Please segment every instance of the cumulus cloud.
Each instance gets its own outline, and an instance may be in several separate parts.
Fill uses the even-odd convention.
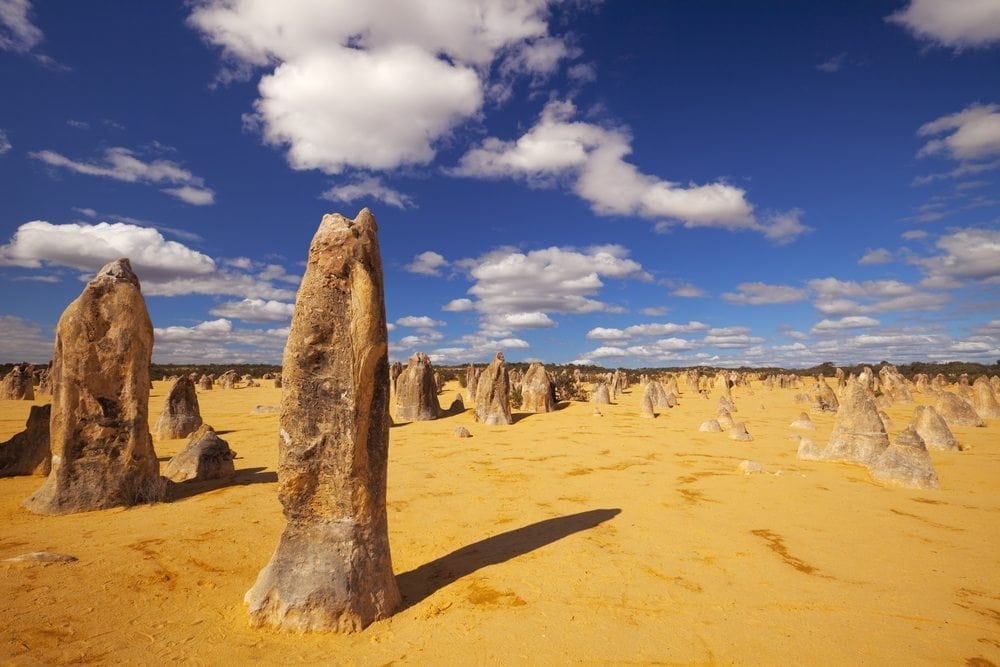
[[[604,285],[603,278],[651,280],[639,263],[628,258],[628,250],[618,245],[606,245],[580,250],[556,247],[524,252],[508,247],[496,249],[478,258],[461,260],[455,263],[456,268],[466,271],[473,284],[467,292],[475,298],[471,306],[480,313],[482,332],[488,336],[503,337],[518,329],[546,327],[556,324],[547,313],[587,313],[617,310],[615,306],[594,298]],[[466,304],[451,302],[452,309]]]
[[[1000,6],[992,0],[911,0],[908,5],[888,16],[886,20],[903,27],[915,37],[942,46],[957,49],[989,46],[1000,41]]]
[[[1000,284],[1000,230],[967,228],[955,230],[940,237],[935,244],[942,251],[940,254],[924,258],[912,258],[911,262],[920,266],[927,274],[923,284],[929,287],[957,287],[970,280],[987,284]]]
[[[441,255],[433,251],[425,251],[415,256],[413,261],[404,267],[406,271],[419,274],[435,276],[440,275],[440,270],[448,265],[447,260]]]
[[[127,256],[141,281],[144,295],[172,296],[186,294],[219,294],[268,299],[294,299],[294,291],[273,286],[271,280],[285,280],[290,278],[279,265],[267,265],[257,275],[218,268],[216,260],[178,242],[166,240],[157,229],[124,223],[76,223],[57,225],[42,221],[32,221],[21,225],[8,243],[0,246],[0,265],[34,269],[50,266],[64,266],[82,271],[87,279],[108,262]]]
[[[868,249],[864,255],[858,260],[858,265],[871,265],[884,264],[893,261],[893,254],[885,248],[878,248],[876,249]]]
[[[54,336],[51,326],[46,326],[11,315],[0,315],[0,330],[4,331],[0,339],[0,362],[18,362],[25,361],[33,363],[48,363],[53,356]]]
[[[492,137],[465,153],[452,173],[458,176],[485,178],[517,178],[539,187],[546,187],[565,182],[600,215],[633,215],[657,221],[661,227],[679,222],[687,227],[719,227],[729,229],[748,229],[764,233],[773,240],[789,240],[806,230],[795,213],[779,216],[766,225],[756,219],[743,189],[721,182],[700,185],[671,182],[644,173],[625,159],[632,151],[632,137],[625,128],[611,127],[575,120],[577,109],[571,101],[552,100],[545,106],[537,123],[518,139],[509,142]]]
[[[0,128],[0,156],[8,152],[12,149],[12,145],[5,131]]]
[[[912,285],[894,280],[858,281],[844,281],[831,277],[827,278],[810,280],[808,284],[814,295],[814,307],[825,316],[834,317],[861,315],[904,310],[933,310],[949,302],[948,294],[922,291]]]
[[[441,309],[448,312],[464,312],[474,310],[475,306],[472,300],[467,298],[458,298],[450,301],[444,306]]]
[[[751,330],[747,327],[721,327],[710,329],[702,340],[704,345],[723,349],[746,348],[764,342],[763,338],[749,335]]]
[[[265,329],[235,329],[229,319],[220,319],[202,322],[192,327],[174,326],[154,328],[155,345],[153,352],[153,361],[157,363],[188,363],[192,362],[211,363],[280,363],[289,331],[288,327]]]
[[[31,157],[51,166],[66,169],[77,173],[127,182],[170,186],[160,190],[192,205],[208,205],[214,203],[214,192],[205,186],[202,178],[196,176],[176,162],[162,159],[154,159],[148,162],[141,159],[130,149],[122,147],[114,147],[105,149],[103,163],[76,161],[50,150],[44,150],[30,153]]]
[[[234,301],[221,304],[212,308],[210,314],[225,318],[230,318],[253,322],[286,321],[290,319],[294,310],[294,303],[287,303],[274,300],[254,299],[247,298],[240,301]]]
[[[879,325],[879,321],[873,318],[865,316],[847,316],[837,320],[825,319],[816,324],[811,330],[812,333],[818,334],[855,328],[867,328]]]
[[[737,292],[722,293],[722,298],[727,302],[744,305],[758,305],[791,303],[803,300],[807,297],[807,291],[803,289],[785,285],[776,285],[759,282],[737,284]]]
[[[449,0],[445,1],[334,3],[316,0],[277,4],[252,0],[201,0],[192,11],[188,22],[211,43],[221,48],[227,66],[222,79],[249,78],[257,68],[269,71],[261,79],[251,121],[260,128],[266,143],[287,148],[287,160],[294,169],[318,169],[334,175],[348,168],[386,170],[405,165],[428,164],[435,155],[437,143],[459,124],[473,117],[482,107],[491,71],[505,76],[520,70],[537,77],[551,71],[568,50],[549,30],[545,19],[547,3],[542,0],[507,2]]]
[[[918,157],[939,154],[944,154],[954,159],[966,161],[983,159],[1000,155],[1000,104],[972,104],[964,110],[944,116],[925,124],[919,128],[918,135],[925,137],[946,134],[943,138],[929,140],[919,151]]]
[[[413,208],[415,204],[412,198],[384,184],[381,178],[369,176],[357,178],[349,183],[333,186],[321,194],[321,198],[331,201],[338,201],[350,203],[360,199],[366,202],[373,201],[380,201],[397,208],[402,209]]]

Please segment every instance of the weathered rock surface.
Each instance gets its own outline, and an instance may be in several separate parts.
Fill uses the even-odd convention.
[[[396,379],[396,405],[395,418],[400,421],[423,421],[437,419],[441,413],[440,406],[437,397],[437,389],[434,370],[428,355],[419,352],[411,356],[406,367]]]
[[[811,460],[813,461],[822,460],[822,451],[815,442],[808,438],[800,437],[799,445],[797,451],[797,458],[801,460]]]
[[[52,457],[51,472],[43,485],[23,503],[28,510],[44,514],[59,514],[95,510],[159,499],[164,489],[148,426],[149,368],[153,343],[153,329],[137,279],[126,258],[107,264],[63,313],[57,326],[52,370],[53,394],[50,433]]]
[[[763,465],[758,462],[750,460],[742,460],[738,466],[738,470],[746,475],[757,474],[761,474],[765,472]]]
[[[813,403],[813,408],[819,411],[825,411],[834,412],[838,411],[840,403],[836,394],[832,388],[827,383],[825,378],[818,378],[817,390],[814,396]]]
[[[611,404],[611,398],[607,384],[600,382],[593,389],[591,395],[591,402],[595,404]]]
[[[938,489],[939,485],[937,474],[924,443],[913,426],[909,426],[897,435],[893,442],[873,463],[869,468],[872,478],[878,481],[911,488]]]
[[[699,428],[699,432],[722,432],[723,429],[717,420],[709,420],[702,422]]]
[[[456,436],[460,438],[466,438],[473,437],[471,433],[466,427],[462,426],[457,426],[453,431]]]
[[[748,431],[744,422],[736,422],[729,432],[730,439],[738,441],[752,441],[753,439],[751,435]]]
[[[51,458],[49,428],[51,405],[31,406],[24,431],[17,433],[10,439],[0,444],[0,477],[35,475],[44,476],[49,474],[51,466]]]
[[[656,416],[651,398],[648,393],[644,393],[640,403],[640,416],[646,418],[655,418]]]
[[[925,406],[921,405],[916,407],[914,415],[914,427],[928,449],[947,451],[961,451],[961,446],[946,423],[932,406]]]
[[[183,449],[168,462],[163,476],[174,482],[193,480],[202,481],[232,477],[235,473],[233,460],[236,455],[230,448],[228,442],[220,438],[210,425],[202,424],[191,436]]]
[[[508,374],[503,353],[499,351],[493,360],[481,373],[477,381],[475,413],[476,421],[490,425],[500,425],[513,423],[510,408],[510,387]]]
[[[938,395],[934,408],[949,426],[968,426],[979,427],[984,426],[984,421],[976,412],[971,404],[956,394],[946,391],[942,391]]]
[[[801,412],[797,419],[790,423],[790,427],[793,428],[808,430],[814,430],[815,426],[807,412]]]
[[[356,631],[394,612],[401,600],[391,562],[386,516],[386,480],[388,457],[389,383],[383,277],[375,217],[366,208],[353,221],[338,215],[325,215],[311,243],[306,271],[299,289],[284,358],[278,470],[280,500],[288,521],[274,555],[245,596],[253,626],[269,625],[297,631],[329,630],[345,632]]]
[[[822,452],[822,458],[827,460],[856,462],[867,466],[873,463],[889,445],[888,436],[875,404],[874,397],[863,383],[851,379],[846,385],[828,445]]]
[[[34,377],[33,366],[27,363],[15,364],[9,373],[0,380],[0,400],[34,400]]]
[[[168,395],[163,409],[153,429],[158,439],[170,439],[186,437],[197,430],[203,422],[200,412],[196,389],[192,380],[186,375],[178,378],[172,386]]]
[[[536,362],[531,364],[523,378],[521,387],[522,399],[521,410],[539,413],[545,413],[555,411],[556,405],[554,386],[545,368],[542,364]]]
[[[198,389],[207,391],[213,389],[213,381],[211,377],[207,375],[203,374],[198,381]]]
[[[991,383],[989,379],[985,376],[981,376],[975,380],[972,386],[973,392],[973,407],[978,416],[984,419],[1000,419],[1000,406]]]

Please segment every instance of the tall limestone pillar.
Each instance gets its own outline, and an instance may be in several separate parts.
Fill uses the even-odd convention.
[[[325,215],[310,247],[307,267],[299,290],[284,356],[278,467],[279,497],[288,521],[275,552],[245,597],[253,626],[265,625],[300,631],[328,630],[351,633],[392,614],[401,601],[392,568],[387,530],[386,501],[389,413],[389,380],[383,278],[375,217],[365,208],[353,221],[338,214]]]
[[[40,514],[66,514],[158,500],[164,489],[148,426],[149,370],[153,344],[153,329],[140,289],[140,283],[126,258],[105,265],[63,313],[57,325],[51,377],[53,395],[50,422],[51,470],[44,484],[23,503],[26,508]]]

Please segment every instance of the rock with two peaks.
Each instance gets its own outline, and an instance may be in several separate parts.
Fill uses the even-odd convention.
[[[49,428],[51,404],[31,407],[24,431],[17,433],[10,439],[0,444],[0,477],[31,475],[45,476],[49,474],[51,466],[51,458]]]
[[[52,371],[53,391],[50,426],[52,460],[50,473],[44,484],[23,503],[28,510],[44,514],[62,514],[131,505],[160,498],[164,487],[148,427],[149,368],[153,343],[153,329],[137,279],[126,258],[107,264],[63,313],[57,325]]]
[[[375,217],[365,208],[353,221],[338,214],[325,215],[310,245],[307,265],[298,293],[284,354],[278,466],[279,498],[288,521],[274,554],[245,597],[253,626],[273,626],[298,631],[357,631],[393,613],[401,601],[391,562],[387,524],[386,491],[389,433],[389,374],[382,266]]]
[[[533,362],[523,377],[521,390],[522,396],[522,410],[538,413],[553,412],[556,408],[555,391],[554,386],[544,366],[537,362]]]
[[[153,429],[157,439],[172,439],[186,437],[197,430],[203,422],[200,412],[197,394],[194,383],[188,375],[182,375],[174,383],[168,395],[163,409]]]
[[[232,477],[235,473],[233,460],[236,455],[230,448],[228,442],[220,438],[210,425],[202,424],[191,436],[183,449],[168,462],[163,476],[174,482],[182,482],[190,480],[203,481],[215,479],[224,479]]]
[[[868,468],[873,480],[910,488],[933,489],[939,488],[937,474],[924,443],[912,424],[897,435],[893,442]]]
[[[27,363],[15,364],[9,373],[0,380],[0,400],[34,400],[34,366]]]
[[[441,413],[434,376],[434,369],[427,354],[419,352],[411,356],[406,367],[396,379],[396,391],[395,395],[396,405],[395,418],[400,421],[423,421],[437,419]]]
[[[213,379],[208,375],[202,374],[197,383],[198,389],[203,390],[213,390]]]
[[[938,395],[934,408],[949,426],[967,426],[980,427],[984,426],[984,421],[976,412],[971,403],[954,393],[942,390]]]
[[[872,392],[862,383],[855,380],[847,382],[828,445],[821,453],[822,459],[860,463],[867,466],[871,465],[889,445],[889,440],[882,420],[879,415]]]
[[[498,351],[493,360],[481,373],[476,382],[476,394],[475,417],[476,421],[490,425],[508,425],[513,423],[510,408],[510,383],[503,353]]]

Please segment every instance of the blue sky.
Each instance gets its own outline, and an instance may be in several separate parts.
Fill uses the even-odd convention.
[[[728,1],[640,2],[449,1],[203,0],[188,3],[140,2],[65,3],[0,0],[0,361],[49,360],[57,318],[99,266],[120,256],[131,257],[156,329],[155,362],[279,362],[309,242],[323,214],[371,208],[379,220],[392,359],[426,351],[436,363],[485,362],[501,348],[511,360],[594,363],[606,366],[751,365],[968,360],[994,362],[1000,349],[1000,0],[924,0],[758,3]]]

